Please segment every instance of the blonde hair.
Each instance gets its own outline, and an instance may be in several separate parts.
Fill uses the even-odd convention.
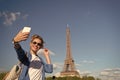
[[[34,34],[33,36],[32,34],[31,41],[32,43],[33,41],[33,40],[37,38],[37,39],[41,40],[41,45],[42,43],[41,47],[44,47],[44,41],[42,37],[36,34]]]

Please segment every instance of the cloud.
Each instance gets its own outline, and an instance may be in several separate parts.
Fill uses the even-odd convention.
[[[100,74],[100,75],[107,76],[116,76],[116,73],[119,77],[120,75],[120,68],[115,68],[111,69],[104,69]]]
[[[75,66],[79,66],[78,67],[82,65],[76,63]]]
[[[104,70],[100,72],[100,77],[101,75],[102,79],[106,79],[115,80],[120,80],[120,68],[111,68],[113,69],[107,68],[109,69],[104,69]]]
[[[21,17],[25,20],[26,20],[29,15],[27,14],[26,14]]]
[[[20,16],[16,13],[12,13],[14,12],[8,13],[8,14],[4,12],[3,15],[5,18],[4,24],[7,25],[11,25],[15,20],[16,22],[17,16]]]
[[[81,77],[84,76],[88,76],[92,74],[92,72],[90,71],[84,71],[80,72]]]
[[[58,69],[62,69],[63,68],[63,64],[61,63],[54,63],[53,66],[54,70]]]
[[[109,75],[109,72],[103,71],[99,74],[105,76]]]
[[[11,25],[17,20],[21,18],[23,19],[27,19],[28,15],[26,14],[24,15],[20,13],[22,12],[0,12],[0,19],[2,17],[4,19],[3,24],[6,25]]]
[[[81,63],[88,64],[92,64],[96,62],[88,60],[84,60],[79,63]]]
[[[58,63],[60,62],[56,63],[53,63],[53,66],[55,70],[58,69],[63,69],[64,65],[64,63]],[[78,64],[75,64],[75,66],[79,66],[78,67],[82,65]]]

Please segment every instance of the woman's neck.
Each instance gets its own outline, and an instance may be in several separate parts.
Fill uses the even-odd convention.
[[[36,53],[38,52],[35,52],[31,50],[30,49],[30,53],[34,55],[38,54]]]

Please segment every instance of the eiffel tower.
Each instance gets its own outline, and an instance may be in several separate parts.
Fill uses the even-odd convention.
[[[64,77],[65,76],[75,76],[80,77],[79,73],[80,72],[76,71],[74,61],[72,57],[71,49],[70,38],[70,30],[67,24],[66,35],[66,60],[65,58],[64,64],[63,71],[59,74]]]

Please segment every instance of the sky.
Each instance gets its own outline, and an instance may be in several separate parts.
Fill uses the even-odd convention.
[[[109,79],[116,80],[120,79],[120,58],[119,60],[120,52],[120,36],[119,38],[120,32],[120,1],[118,0],[0,0],[0,33],[1,37],[0,42],[0,71],[6,71],[10,70],[12,66],[18,62],[17,56],[15,51],[13,47],[12,40],[15,35],[25,26],[29,26],[31,27],[31,31],[30,36],[33,35],[34,34],[38,34],[43,37],[43,38],[45,42],[45,47],[52,51],[53,53],[55,53],[50,55],[52,63],[54,64],[54,69],[53,73],[48,75],[56,75],[63,70],[64,61],[66,57],[66,29],[68,24],[70,29],[71,43],[71,48],[72,56],[75,62],[76,70],[80,71],[80,75],[90,75],[100,77],[104,79],[106,78]],[[20,43],[22,47],[23,48],[27,51],[29,51],[29,45],[30,37],[27,40]]]

